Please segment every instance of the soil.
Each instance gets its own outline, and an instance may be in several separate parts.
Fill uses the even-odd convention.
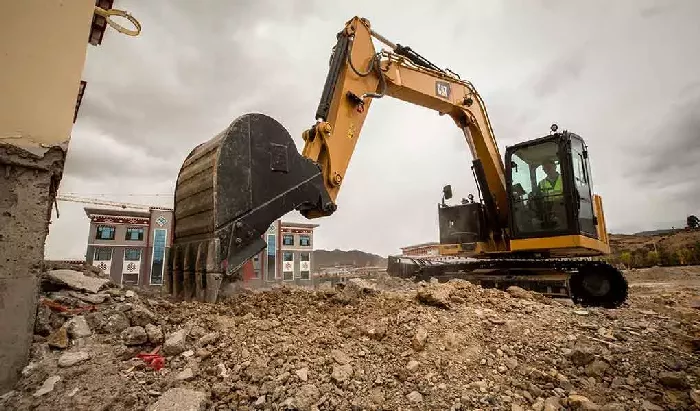
[[[482,288],[463,281],[435,284],[416,284],[396,279],[353,280],[342,289],[309,290],[284,288],[261,292],[243,292],[217,304],[186,302],[176,304],[166,299],[114,288],[102,294],[106,299],[93,312],[85,296],[64,290],[45,296],[68,307],[83,307],[84,312],[62,313],[40,306],[32,358],[17,386],[0,400],[0,410],[117,410],[178,409],[177,395],[195,403],[189,409],[224,410],[567,410],[700,410],[700,296],[700,267],[655,268],[625,272],[630,284],[630,298],[623,307],[613,310],[575,307],[568,301],[550,299],[514,287],[507,292]],[[165,366],[157,371],[136,354],[158,348]],[[69,339],[61,339],[64,327]],[[86,336],[85,322],[91,334]]]

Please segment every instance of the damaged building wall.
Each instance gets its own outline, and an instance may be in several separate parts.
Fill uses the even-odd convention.
[[[0,65],[2,72],[0,79],[0,209],[0,362],[0,394],[10,389],[27,361],[36,311],[36,287],[42,268],[45,239],[48,233],[51,207],[62,175],[64,161],[72,127],[95,6],[94,0],[74,0],[69,2],[53,0],[0,1],[0,39]]]

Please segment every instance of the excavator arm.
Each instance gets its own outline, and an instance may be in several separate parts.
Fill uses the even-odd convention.
[[[215,137],[195,148],[185,160],[178,177],[175,193],[175,229],[171,254],[172,284],[184,284],[186,296],[195,293],[209,300],[216,297],[211,289],[218,289],[222,278],[234,278],[243,264],[266,247],[264,234],[275,220],[295,209],[309,219],[332,215],[336,209],[336,200],[369,109],[374,100],[388,96],[435,110],[442,115],[448,115],[462,131],[473,156],[475,173],[484,201],[493,250],[505,249],[505,231],[508,224],[508,208],[503,165],[483,101],[471,83],[460,79],[456,74],[439,68],[407,47],[394,44],[372,30],[368,20],[354,16],[339,32],[313,126],[302,133],[305,145],[300,155],[292,138],[283,126],[267,115],[255,113],[243,115]],[[389,46],[390,50],[375,51],[373,37]],[[177,295],[182,290],[168,290]],[[187,276],[187,272],[200,274]]]
[[[506,227],[508,209],[503,164],[483,101],[471,83],[460,79],[457,75],[439,68],[407,47],[396,45],[372,30],[368,20],[356,17],[349,21],[340,33],[331,58],[330,67],[316,115],[317,123],[303,134],[305,146],[301,155],[321,165],[324,185],[332,201],[336,199],[370,107],[372,100],[388,96],[437,111],[442,115],[449,115],[463,132],[477,167],[481,169],[483,181],[479,181],[483,195],[493,202],[490,210],[498,227]],[[392,50],[376,52],[371,38],[377,38]],[[311,217],[328,215],[327,209],[306,210],[305,215]]]

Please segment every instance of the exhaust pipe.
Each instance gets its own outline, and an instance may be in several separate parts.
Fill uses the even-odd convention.
[[[255,255],[262,251],[266,246],[263,236],[274,221],[292,210],[325,209],[332,203],[324,186],[320,166],[299,154],[291,136],[279,122],[264,114],[250,113],[239,117],[220,133],[192,150],[183,163],[176,183],[174,203],[174,227],[173,242],[168,258],[164,291],[178,300],[216,302],[222,286],[241,280],[240,268]]]

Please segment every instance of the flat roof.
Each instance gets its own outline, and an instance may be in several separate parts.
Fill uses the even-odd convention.
[[[120,217],[118,216],[131,217],[140,217],[149,218],[152,214],[148,211],[128,209],[102,208],[85,207],[84,210],[88,217],[99,215]]]
[[[282,227],[286,227],[307,228],[314,228],[319,227],[319,224],[304,223],[286,222],[282,221],[281,224]]]

